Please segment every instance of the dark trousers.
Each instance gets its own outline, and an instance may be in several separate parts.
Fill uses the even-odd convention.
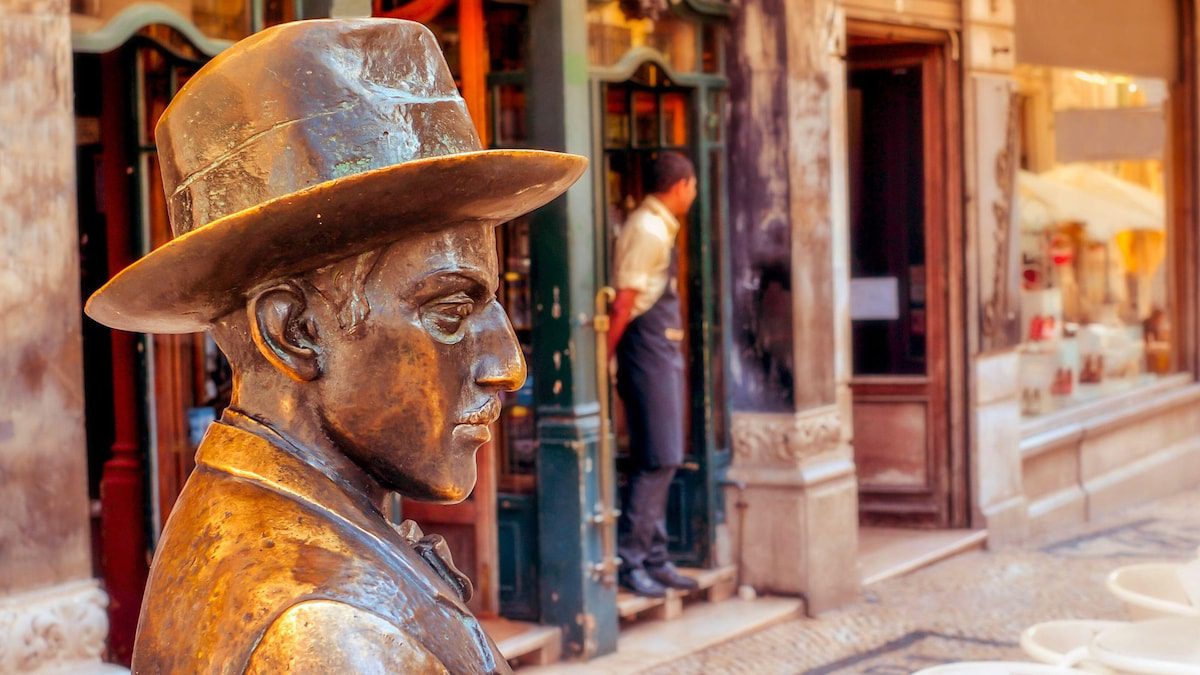
[[[645,566],[652,567],[662,565],[669,561],[667,546],[666,515],[666,503],[671,482],[676,470],[675,466],[634,469],[629,476],[620,522],[619,532],[618,551],[622,561],[622,569],[627,570]]]

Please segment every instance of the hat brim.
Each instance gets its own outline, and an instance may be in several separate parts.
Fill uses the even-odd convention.
[[[114,328],[147,333],[186,333],[204,331],[216,319],[239,306],[251,287],[319,268],[342,259],[378,248],[413,233],[428,232],[467,222],[504,222],[536,209],[562,194],[586,169],[587,159],[578,155],[534,150],[486,150],[422,159],[332,180],[213,221],[164,244],[117,274],[90,297],[84,309],[92,319]]]

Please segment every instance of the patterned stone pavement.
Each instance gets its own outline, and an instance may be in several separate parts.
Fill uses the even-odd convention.
[[[657,674],[725,673],[753,675],[859,673],[878,675],[906,674],[930,665],[952,661],[989,659],[1026,660],[1017,642],[1022,629],[1042,621],[1073,618],[1125,619],[1121,604],[1105,589],[1104,581],[1109,571],[1124,564],[1161,560],[1184,560],[1195,556],[1200,539],[1200,489],[1172,496],[1092,523],[1038,538],[1017,549],[968,553],[906,576],[870,586],[860,602],[816,619],[794,619],[734,641],[724,643],[647,672]]]

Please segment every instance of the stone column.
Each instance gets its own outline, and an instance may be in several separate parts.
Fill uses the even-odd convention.
[[[729,475],[728,503],[742,507],[730,509],[732,533],[743,581],[762,591],[804,595],[810,615],[853,599],[860,585],[857,570],[857,485],[850,443],[848,248],[844,106],[843,15],[833,0],[746,0],[733,20],[729,55],[732,109],[730,136],[731,175],[730,210],[732,230],[733,343],[730,372],[734,456]]]
[[[91,575],[83,404],[79,283],[76,229],[72,65],[67,3],[63,0],[39,2],[0,0],[0,245],[4,262],[0,267],[0,374],[0,544],[0,672],[33,672],[57,668],[81,673],[99,665],[107,631],[106,598]]]
[[[1017,346],[1020,342],[1018,269],[1020,245],[1014,201],[1018,146],[1018,112],[1012,73],[1015,66],[1013,0],[964,0],[964,175],[967,198],[968,312],[967,322],[971,386],[969,392],[970,464],[972,476],[973,526],[988,528],[988,545],[994,547],[1022,539],[1026,531],[1026,504],[1022,484]]]

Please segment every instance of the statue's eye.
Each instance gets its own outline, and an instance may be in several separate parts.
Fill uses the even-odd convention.
[[[438,310],[434,312],[433,318],[438,323],[438,327],[448,333],[456,333],[461,327],[463,320],[473,312],[473,303],[456,303],[454,304],[442,305]]]
[[[422,312],[423,323],[433,336],[443,342],[454,343],[462,338],[461,331],[466,318],[474,311],[475,303],[464,293],[457,293],[452,296],[440,299],[425,306]]]

